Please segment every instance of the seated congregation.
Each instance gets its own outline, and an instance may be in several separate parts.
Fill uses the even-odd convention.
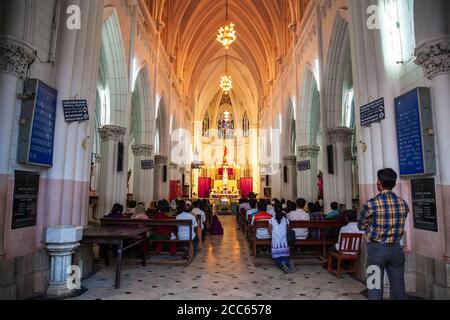
[[[305,199],[299,198],[295,202],[275,199],[273,201],[253,198],[240,200],[239,213],[237,218],[239,227],[247,240],[255,261],[262,256],[270,256],[278,267],[286,273],[294,272],[293,258],[319,257],[324,261],[324,267],[339,277],[343,271],[351,273],[356,273],[355,265],[358,261],[364,232],[358,229],[357,216],[355,210],[347,210],[335,203],[331,204],[332,211],[324,213],[320,202],[308,203]]]
[[[207,234],[212,235],[223,235],[223,230],[219,218],[213,213],[213,209],[208,200],[185,201],[181,200],[170,203],[166,200],[161,200],[158,202],[152,202],[147,210],[144,204],[133,201],[128,201],[126,211],[121,204],[115,204],[110,213],[100,220],[102,227],[118,227],[122,226],[138,228],[149,228],[149,232],[147,232],[147,242],[150,246],[152,256],[157,257],[165,256],[175,258],[180,258],[188,264],[194,259],[200,249],[201,250]],[[101,252],[105,255],[105,248],[101,248]],[[168,261],[175,261],[180,259],[165,259]]]

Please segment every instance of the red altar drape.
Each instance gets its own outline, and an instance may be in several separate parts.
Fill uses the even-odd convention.
[[[242,178],[241,177],[240,182],[241,198],[248,198],[250,193],[253,192],[253,179],[251,178]]]
[[[212,179],[207,177],[200,177],[198,180],[198,188],[199,192],[198,197],[201,198],[209,198],[212,186]]]
[[[234,172],[233,168],[228,168],[228,176],[233,176],[234,174]],[[218,170],[218,174],[219,176],[223,176],[224,172],[224,168],[219,168]]]

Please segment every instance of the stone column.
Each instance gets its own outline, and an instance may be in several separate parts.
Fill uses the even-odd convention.
[[[320,151],[320,147],[316,145],[310,145],[306,146],[302,146],[298,147],[298,161],[310,161],[311,166],[309,170],[300,171],[298,177],[298,184],[297,197],[301,197],[309,201],[316,201],[318,197],[317,176],[319,172],[318,171],[317,158]]]
[[[81,287],[77,288],[77,285],[81,285],[81,276],[82,272],[75,271],[74,276],[80,278],[75,279],[75,283],[70,283],[73,287],[68,285],[68,279],[72,272],[72,256],[80,245],[79,242],[82,238],[82,227],[73,227],[58,226],[46,229],[46,239],[47,249],[51,257],[49,281],[49,286],[47,290],[47,297],[57,297],[61,298],[72,294],[77,290],[81,290]]]
[[[285,198],[287,200],[295,200],[297,196],[297,173],[296,166],[297,162],[297,158],[294,154],[294,156],[290,156],[284,157],[284,164],[287,168],[287,183],[284,183],[284,178],[283,181],[283,189],[282,198]]]
[[[416,0],[414,6],[415,21],[416,53],[416,63],[424,68],[425,75],[431,82],[431,87],[433,104],[435,131],[437,146],[437,158],[439,171],[436,177],[438,195],[440,190],[442,195],[442,209],[444,224],[440,229],[444,232],[445,242],[445,250],[444,255],[447,261],[450,262],[450,164],[448,161],[448,150],[450,150],[450,128],[448,125],[448,119],[450,119],[450,109],[449,105],[450,97],[450,35],[449,22],[448,1],[444,0],[427,1],[423,0]]]
[[[118,143],[123,141],[126,132],[126,128],[111,125],[107,125],[97,129],[101,137],[101,159],[99,191],[99,204],[96,218],[100,218],[109,213],[112,207],[115,203],[119,203],[125,206],[126,198],[126,180],[122,177],[127,175],[127,172],[117,172],[118,156]],[[126,160],[124,157],[124,168],[126,168],[125,164]]]
[[[335,171],[334,175],[330,175],[332,188],[330,190],[334,200],[340,204],[345,204],[347,208],[352,208],[352,180],[351,171],[352,161],[351,140],[353,135],[353,131],[346,127],[339,127],[331,129],[327,131],[329,143],[334,146],[334,163]]]
[[[35,59],[35,49],[24,41],[5,35],[0,35],[0,115],[0,144],[3,150],[0,154],[0,257],[4,252],[4,226],[7,209],[8,177],[12,172],[9,165],[11,156],[10,152],[12,144],[17,144],[11,140],[13,136],[14,113],[16,105],[21,103],[17,98],[19,81],[22,86],[22,80],[26,78],[28,67]]]
[[[151,145],[141,144],[136,145],[131,146],[134,156],[134,197],[137,201],[146,203],[147,205],[153,198],[153,185],[152,185],[154,173],[154,169],[142,169],[141,162],[143,160],[152,160],[153,153],[154,147]]]
[[[154,182],[154,196],[156,201],[164,199],[167,199],[169,195],[168,190],[169,190],[168,185],[169,175],[168,160],[168,156],[156,155],[155,158]],[[163,183],[163,167],[167,165],[167,181]]]

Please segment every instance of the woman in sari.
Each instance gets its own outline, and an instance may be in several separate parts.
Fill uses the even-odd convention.
[[[224,233],[222,225],[217,214],[218,213],[214,213],[212,217],[211,223],[211,227],[209,229],[209,233],[212,235],[223,235]]]

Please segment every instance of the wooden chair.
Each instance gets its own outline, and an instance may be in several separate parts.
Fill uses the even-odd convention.
[[[340,249],[339,252],[332,252],[328,257],[328,271],[334,274],[338,277],[340,277],[342,272],[346,272],[348,273],[355,274],[357,271],[355,267],[356,263],[359,261],[360,255],[360,251],[363,237],[362,234],[356,234],[346,233],[341,235],[339,246]],[[344,270],[340,268],[344,261],[350,261],[350,267]],[[337,260],[337,270],[333,270],[332,267],[333,258]]]
[[[272,243],[272,239],[258,239],[256,238],[256,234],[258,229],[268,229],[269,227],[269,221],[265,220],[261,220],[263,221],[256,221],[254,222],[254,226],[252,226],[252,232],[250,244],[252,251],[253,257],[256,258],[257,256],[257,247],[262,246],[268,246],[270,247]]]

